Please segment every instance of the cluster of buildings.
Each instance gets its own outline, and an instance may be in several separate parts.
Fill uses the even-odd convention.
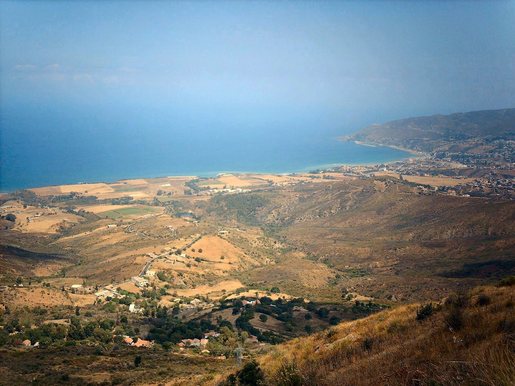
[[[124,344],[128,346],[134,347],[151,348],[154,346],[154,341],[145,340],[140,338],[137,338],[137,340],[133,340],[132,338],[128,336],[124,336],[123,339]]]
[[[209,342],[209,339],[218,337],[220,334],[214,331],[210,331],[206,333],[205,333],[203,338],[199,339],[198,338],[190,339],[183,339],[176,345],[182,350],[185,348],[198,348],[202,349],[206,347]]]

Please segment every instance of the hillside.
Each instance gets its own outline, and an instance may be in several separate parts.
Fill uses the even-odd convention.
[[[515,381],[515,357],[514,352],[515,314],[513,310],[514,286],[499,287],[480,287],[467,294],[453,295],[440,302],[431,304],[402,306],[356,321],[343,323],[326,331],[276,346],[265,356],[258,360],[265,377],[264,384],[277,385],[493,385],[512,385]]]
[[[360,345],[372,353],[403,339],[414,341],[430,334],[453,340],[452,335],[434,329],[449,312],[449,306],[438,307],[428,320],[415,324],[416,302],[438,301],[449,294],[493,283],[515,272],[515,208],[512,200],[494,195],[479,198],[438,188],[430,176],[421,176],[428,184],[410,181],[412,175],[389,173],[382,167],[355,167],[284,176],[264,175],[223,175],[207,178],[165,178],[41,188],[13,193],[0,198],[0,214],[4,221],[0,239],[0,336],[0,368],[9,384],[25,384],[33,379],[39,384],[119,384],[163,384],[186,385],[218,382],[238,369],[237,351],[242,353],[245,364],[289,340],[304,337],[288,346],[297,350],[296,342],[333,343],[333,338],[345,338],[349,331],[334,326],[343,321],[359,335],[348,358],[365,358]],[[507,334],[496,335],[503,308],[496,300],[498,288],[487,290],[492,306],[475,308],[475,294],[464,314],[485,310],[497,315],[484,322],[488,347]],[[337,362],[310,378],[307,365],[300,359],[298,370],[306,384],[313,384],[336,371]],[[476,181],[443,175],[434,180],[441,186]],[[269,377],[276,377],[272,363],[264,359],[262,364]],[[357,320],[386,310],[390,310],[360,324]],[[400,319],[399,332],[388,321],[392,318]],[[415,365],[401,356],[409,370]],[[322,350],[307,345],[317,356]],[[63,364],[62,356],[74,358]],[[499,295],[509,301],[507,291]],[[506,328],[514,328],[510,318]]]
[[[382,124],[377,124],[367,127],[345,139],[375,144],[403,147],[407,149],[424,152],[449,151],[485,151],[490,150],[486,145],[492,146],[493,142],[500,139],[507,140],[513,140],[515,135],[515,109],[509,109],[477,111],[444,115],[438,115],[410,118],[392,121]]]
[[[511,259],[514,252],[514,208],[512,202],[486,202],[477,199],[421,194],[408,183],[389,178],[369,180],[347,178],[343,180],[327,180],[245,195],[218,197],[209,203],[208,211],[227,221],[242,221],[261,224],[272,235],[308,258],[312,266],[309,270],[315,270],[315,263],[331,268],[333,275],[329,280],[322,281],[323,276],[319,274],[319,284],[315,286],[307,282],[308,272],[301,269],[306,265],[283,257],[273,265],[256,268],[246,274],[249,282],[263,285],[278,286],[301,296],[311,297],[324,291],[328,298],[343,297],[349,292],[384,300],[411,301],[445,296],[452,289],[474,286],[510,273],[515,269]]]

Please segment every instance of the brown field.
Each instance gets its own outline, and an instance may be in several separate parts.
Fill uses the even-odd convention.
[[[102,196],[113,192],[114,191],[108,184],[104,183],[87,183],[83,184],[76,184],[55,186],[45,187],[30,189],[35,193],[43,196],[52,195],[67,194],[73,192],[89,195]]]
[[[0,293],[0,303],[12,308],[19,308],[26,307],[33,308],[38,306],[43,307],[72,306],[73,304],[72,300],[64,293],[60,290],[52,288],[30,287],[25,288],[10,288]]]
[[[74,306],[77,306],[82,307],[94,304],[96,300],[96,296],[93,294],[76,294],[70,293],[68,295],[73,303]]]
[[[194,297],[199,295],[204,296],[208,296],[208,294],[210,298],[218,298],[224,296],[225,293],[229,293],[234,291],[245,286],[238,280],[227,280],[211,285],[202,285],[195,288],[189,289],[175,289],[174,292],[176,292],[178,296],[190,297]]]
[[[79,206],[78,209],[81,209],[96,214],[113,210],[121,209],[131,207],[131,205],[118,205],[102,204],[100,205],[93,205]]]
[[[71,213],[67,213],[58,208],[40,208],[32,206],[28,206],[24,207],[20,202],[14,201],[8,201],[0,207],[0,213],[13,213],[16,217],[14,229],[26,233],[41,233],[54,234],[59,232],[61,228],[65,228],[84,220],[80,217]]]
[[[123,290],[133,293],[141,293],[141,289],[134,284],[133,282],[129,281],[128,281],[117,285],[116,288],[120,288]]]
[[[243,251],[226,240],[225,240],[218,236],[205,236],[195,243],[187,250],[187,254],[193,257],[199,257],[211,261],[219,262],[223,256],[224,257],[223,262],[228,263],[237,263],[246,255]],[[201,248],[202,252],[198,252]]]

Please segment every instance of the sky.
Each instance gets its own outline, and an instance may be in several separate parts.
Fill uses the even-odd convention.
[[[375,121],[418,115],[515,106],[515,2],[336,2],[239,2],[235,1],[219,2],[55,1],[1,1],[0,6],[0,94],[3,108],[47,104],[60,104],[70,108],[113,109],[141,109],[141,113],[156,116],[172,108],[194,116],[201,112],[215,118],[234,114],[236,120],[257,116],[279,117],[291,114],[331,121],[335,131],[347,131]]]

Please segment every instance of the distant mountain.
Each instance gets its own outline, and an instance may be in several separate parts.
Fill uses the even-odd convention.
[[[461,143],[467,143],[467,150],[472,146],[484,145],[497,140],[513,140],[515,136],[515,108],[509,109],[476,111],[464,113],[456,113],[448,115],[438,115],[410,118],[393,121],[382,124],[376,124],[365,128],[353,135],[349,136],[343,139],[365,142],[366,143],[400,147],[412,150],[426,152],[449,151],[451,146]]]

